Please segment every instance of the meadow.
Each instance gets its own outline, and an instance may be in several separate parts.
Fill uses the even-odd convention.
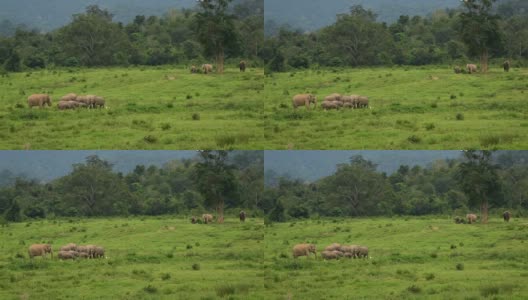
[[[225,224],[192,224],[188,218],[174,217],[155,217],[137,218],[47,220],[12,224],[0,230],[0,299],[215,299],[223,297],[233,299],[253,299],[264,290],[261,268],[263,253],[263,224],[261,219],[248,218],[244,224],[237,219],[227,218]],[[57,260],[56,255],[59,247],[70,242],[81,244],[95,244],[105,247],[107,259]],[[53,243],[54,259],[37,257],[31,262],[26,251],[30,244],[44,242]]]
[[[491,218],[489,224],[456,224],[449,218],[424,217],[420,218],[326,219],[281,223],[275,223],[265,229],[265,277],[266,299],[485,299],[526,299],[528,288],[525,283],[528,278],[528,255],[526,242],[528,238],[528,220],[514,218],[508,224],[498,218]],[[369,247],[369,259],[322,260],[320,255],[293,259],[290,251],[294,245],[303,242],[315,243],[319,252],[332,243],[365,245]]]
[[[177,66],[83,69],[72,68],[15,73],[0,78],[0,149],[56,149],[60,150],[77,149],[172,149],[261,149],[263,142],[262,116],[263,104],[261,94],[263,87],[263,69],[249,68],[245,74],[234,68],[227,68],[224,75],[214,74],[191,74],[188,68]],[[59,111],[56,106],[62,96],[72,92],[80,95],[93,94],[105,97],[107,105],[106,110],[94,110],[80,109],[73,111]],[[43,109],[34,108],[30,110],[27,105],[27,96],[37,93],[49,93],[52,97],[53,106]]]
[[[497,67],[493,68],[486,74],[455,74],[450,67],[421,67],[366,68],[344,69],[325,69],[269,74],[265,80],[265,149],[381,149],[385,150],[426,149],[526,149],[528,145],[528,70],[515,68],[506,73]],[[366,95],[370,98],[371,109],[324,111],[320,106],[325,96],[333,93]],[[304,107],[294,110],[291,101],[293,95],[312,92],[318,98],[318,109],[307,111]]]

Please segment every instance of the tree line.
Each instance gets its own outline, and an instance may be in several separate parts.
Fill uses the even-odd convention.
[[[488,59],[500,59],[501,66],[504,59],[514,60],[518,66],[525,64],[528,57],[528,48],[526,44],[528,37],[528,12],[525,1],[512,0],[500,3],[498,7],[492,6],[497,0],[466,0],[459,9],[439,10],[426,17],[402,15],[393,25],[377,21],[377,15],[372,11],[359,6],[352,6],[349,12],[338,15],[335,23],[313,32],[305,32],[286,26],[276,28],[270,37],[266,37],[262,55],[268,72],[279,72],[294,69],[323,66],[327,67],[395,65],[421,65],[454,63],[463,65],[474,59],[480,60],[483,71],[487,69]]]
[[[253,64],[260,64],[258,55],[263,44],[263,2],[258,0],[237,1],[234,6],[231,0],[215,0],[211,1],[199,1],[194,9],[171,10],[162,16],[150,16],[138,15],[129,25],[114,21],[112,13],[95,5],[88,6],[84,13],[74,15],[70,23],[51,32],[42,33],[36,29],[29,29],[19,26],[12,35],[0,35],[0,68],[5,72],[13,72],[29,69],[57,66],[75,67],[80,66],[94,67],[101,66],[153,65],[174,64],[201,64],[207,62],[217,63],[221,67],[225,58],[232,62],[242,59],[251,60]]]
[[[460,159],[439,160],[426,167],[401,165],[397,172],[389,174],[377,171],[377,165],[359,156],[351,157],[349,163],[338,165],[335,173],[313,182],[305,182],[287,177],[275,176],[274,181],[266,177],[266,182],[272,184],[266,186],[261,208],[271,221],[283,221],[293,218],[305,218],[318,216],[347,217],[409,215],[452,214],[464,215],[469,212],[481,214],[483,219],[487,218],[488,210],[511,209],[520,214],[528,208],[528,152],[515,151],[493,154],[487,151],[465,151]]]
[[[0,188],[0,214],[6,222],[15,222],[30,218],[39,218],[69,216],[86,217],[112,216],[181,214],[201,214],[205,212],[216,212],[219,216],[223,215],[224,209],[229,210],[245,209],[255,215],[259,215],[258,207],[263,193],[263,151],[242,151],[238,152],[216,151],[200,151],[195,158],[172,161],[161,167],[139,165],[130,173],[115,172],[111,163],[96,156],[88,156],[85,162],[73,165],[70,173],[52,181],[43,183],[35,179],[17,178],[10,184]]]

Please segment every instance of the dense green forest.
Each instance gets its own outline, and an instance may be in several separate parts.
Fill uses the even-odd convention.
[[[492,213],[504,209],[512,209],[520,214],[528,208],[528,151],[511,151],[498,153],[466,151],[461,158],[439,160],[426,167],[401,165],[397,172],[389,175],[377,170],[376,164],[359,156],[353,156],[348,163],[339,164],[333,174],[312,182],[305,182],[301,180],[284,177],[273,179],[266,178],[266,182],[274,184],[266,186],[261,207],[272,221],[283,221],[289,218],[295,218],[323,216],[344,216],[348,217],[409,215],[450,214],[464,215],[469,212],[476,212],[480,214],[480,205],[486,204]]]
[[[420,16],[402,15],[396,22],[389,24],[379,21],[376,13],[361,6],[352,6],[348,12],[338,15],[335,23],[309,33],[286,26],[278,28],[272,36],[267,37],[262,54],[269,72],[321,66],[339,67],[344,66],[411,65],[418,65],[455,63],[463,65],[482,57],[483,53],[482,44],[486,49],[486,55],[496,64],[492,59],[499,59],[500,65],[506,57],[515,61],[514,66],[525,64],[528,57],[528,48],[525,43],[528,38],[528,11],[526,1],[511,0],[496,2],[486,14],[486,35],[476,36],[474,22],[481,23],[478,15],[467,15],[473,13],[470,7],[439,10],[425,17]]]
[[[14,27],[4,21],[4,29],[0,34],[0,65],[6,71],[18,71],[26,69],[59,66],[90,66],[189,64],[213,63],[218,59],[216,51],[220,44],[226,49],[221,49],[228,63],[243,59],[250,60],[252,65],[260,65],[258,55],[263,42],[263,0],[253,0],[235,1],[218,1],[218,7],[209,8],[205,5],[200,4],[193,8],[166,11],[162,16],[136,15],[132,22],[126,24],[115,21],[113,13],[96,5],[87,6],[85,12],[73,15],[71,22],[50,32],[24,27]],[[223,25],[216,24],[219,18],[223,19]],[[209,31],[214,23],[217,31]],[[228,9],[219,9],[225,4]]]
[[[21,178],[14,178],[12,184],[0,188],[0,214],[6,221],[18,221],[28,218],[39,218],[59,216],[125,216],[130,215],[201,214],[207,212],[214,212],[219,203],[230,213],[234,209],[246,209],[254,215],[258,213],[258,207],[263,191],[263,151],[241,151],[237,152],[215,151],[202,151],[193,158],[185,158],[172,161],[161,167],[153,165],[137,165],[133,171],[128,173],[117,172],[113,170],[113,165],[97,156],[89,156],[84,163],[75,164],[69,174],[45,183],[33,179]]]

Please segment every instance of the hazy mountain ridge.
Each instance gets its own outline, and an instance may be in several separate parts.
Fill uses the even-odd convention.
[[[461,156],[461,151],[292,151],[265,151],[265,172],[272,171],[279,175],[287,174],[294,178],[298,178],[302,180],[313,181],[332,174],[336,169],[337,164],[349,162],[350,157],[357,155],[361,155],[366,159],[378,164],[378,170],[389,174],[394,172],[402,165],[407,165],[411,166],[418,165],[424,167],[437,160],[448,159],[455,159]]]
[[[398,19],[400,15],[420,15],[424,16],[440,9],[459,7],[460,0],[432,0],[428,1],[418,0],[312,0],[308,1],[302,0],[290,0],[286,1],[278,0],[265,0],[265,21],[277,24],[288,24],[295,28],[300,28],[304,30],[312,31],[331,24],[335,22],[337,14],[347,13],[352,5],[361,5],[374,11],[378,16],[378,20],[384,22],[391,23]]]

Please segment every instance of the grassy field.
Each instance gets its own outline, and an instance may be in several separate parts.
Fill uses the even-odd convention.
[[[243,225],[236,219],[226,219],[226,224],[192,225],[188,219],[165,217],[161,218],[97,219],[44,221],[14,224],[0,229],[0,299],[215,299],[222,297],[233,299],[253,299],[264,290],[261,267],[263,252],[263,221],[249,218]],[[105,246],[107,259],[66,261],[36,257],[32,263],[28,258],[27,249],[31,243],[52,242],[55,253],[60,246],[70,242]]]
[[[527,299],[528,287],[525,283],[528,278],[528,254],[526,241],[528,240],[528,219],[513,219],[508,224],[499,219],[491,219],[489,225],[475,224],[471,225],[457,224],[447,219],[416,218],[404,219],[379,218],[375,219],[365,219],[302,221],[292,223],[274,224],[265,230],[265,275],[266,299],[481,299],[489,297],[495,299]],[[333,242],[365,245],[369,247],[371,259],[348,259],[325,261],[315,257],[292,259],[291,254],[292,245],[304,242],[315,243],[319,252]]]
[[[394,68],[311,70],[289,73],[274,73],[265,79],[265,133],[266,149],[458,149],[466,148],[483,149],[526,149],[528,145],[528,70],[514,69],[507,73],[495,67],[488,74],[456,75],[450,68],[426,67]],[[320,105],[326,95],[333,93],[366,95],[370,97],[371,110],[356,110],[324,111],[319,106],[316,111],[308,111],[303,107],[294,112],[290,99],[296,94],[307,92],[316,94]]]
[[[93,69],[63,69],[11,74],[7,77],[0,77],[0,149],[14,150],[27,148],[36,149],[157,149],[262,149],[263,139],[262,119],[263,101],[261,94],[263,87],[263,69],[250,69],[244,74],[233,68],[227,69],[224,75],[213,74],[209,75],[193,74],[183,67],[164,66],[160,67]],[[80,95],[91,94],[101,95],[106,98],[108,110],[97,110],[58,111],[56,105],[62,96],[72,92]],[[27,108],[27,97],[35,93],[48,93],[52,95],[53,107],[42,110]]]

